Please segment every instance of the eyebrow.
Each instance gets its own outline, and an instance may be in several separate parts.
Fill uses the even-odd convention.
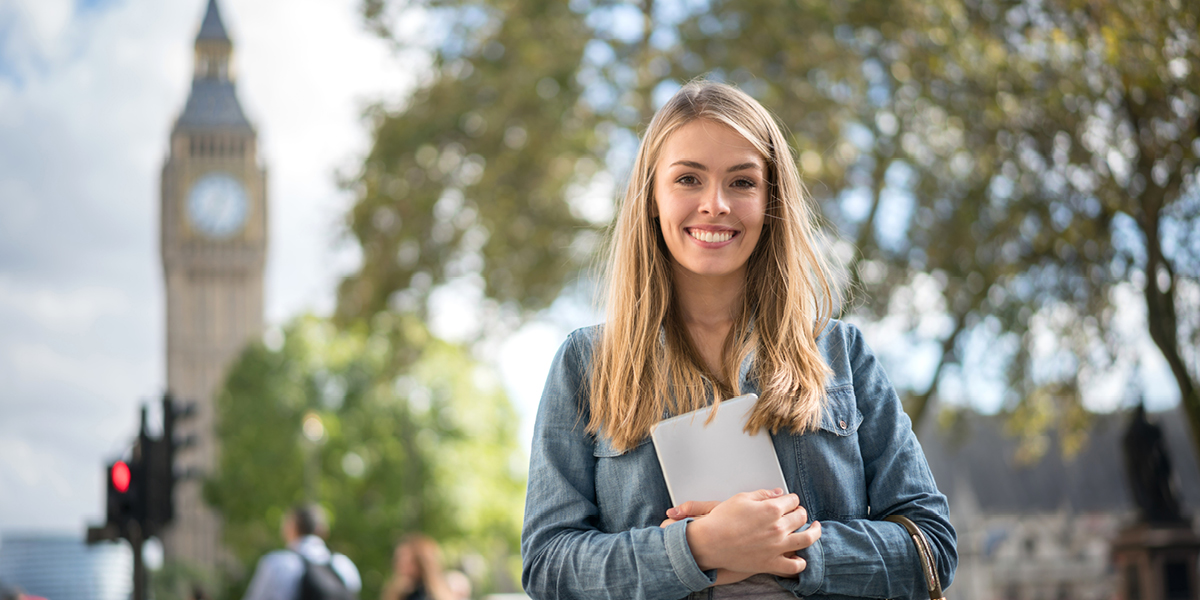
[[[683,166],[707,172],[708,170],[706,166],[697,162],[686,160],[673,162],[670,166],[682,165]],[[732,166],[726,170],[729,172],[733,172],[750,169],[761,168],[760,164],[756,162],[747,162]]]

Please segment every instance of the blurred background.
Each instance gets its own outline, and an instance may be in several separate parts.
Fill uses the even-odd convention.
[[[162,436],[161,394],[169,390],[196,414],[179,426],[194,442],[177,453],[176,519],[145,547],[153,598],[184,598],[198,584],[213,598],[240,598],[259,556],[281,545],[279,522],[287,508],[303,500],[319,501],[331,514],[330,546],[357,561],[367,599],[377,595],[392,571],[392,548],[405,533],[424,532],[440,543],[445,564],[468,576],[474,597],[520,592],[518,541],[532,421],[549,361],[569,330],[598,322],[596,264],[641,133],[653,113],[682,83],[699,76],[735,84],[761,101],[786,127],[848,293],[837,314],[861,327],[895,382],[952,509],[962,562],[950,596],[975,599],[1084,599],[1140,596],[1198,598],[1193,512],[1200,506],[1200,25],[1200,7],[1183,0],[520,1],[416,0],[0,0],[0,581],[49,598],[128,598],[133,560],[126,542],[84,545],[85,529],[105,524],[110,463],[137,460],[138,407],[148,406],[148,436]],[[1145,406],[1154,435],[1130,436],[1135,406]],[[1174,531],[1165,551],[1134,534]]]

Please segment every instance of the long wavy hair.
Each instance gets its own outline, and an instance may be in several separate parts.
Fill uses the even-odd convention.
[[[797,433],[815,429],[825,403],[824,382],[831,371],[818,350],[817,337],[828,321],[836,297],[828,262],[818,247],[816,215],[801,184],[794,158],[782,130],[771,114],[750,96],[729,85],[695,80],[682,87],[654,116],[639,148],[630,179],[611,238],[607,263],[607,321],[594,349],[591,363],[588,432],[606,435],[617,450],[628,450],[646,438],[652,425],[666,414],[680,414],[706,406],[710,392],[715,403],[740,394],[739,367],[745,358],[754,351],[754,372],[761,394],[747,424],[747,431],[787,429]],[[707,368],[684,326],[675,297],[671,261],[654,209],[655,168],[665,141],[681,127],[700,118],[731,127],[754,146],[765,160],[768,197],[762,234],[748,261],[742,302],[723,347],[721,373]]]

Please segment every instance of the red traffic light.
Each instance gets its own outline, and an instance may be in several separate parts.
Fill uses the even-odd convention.
[[[131,473],[128,465],[123,461],[118,461],[113,466],[111,472],[111,478],[114,488],[121,493],[125,493],[129,488],[131,480]]]

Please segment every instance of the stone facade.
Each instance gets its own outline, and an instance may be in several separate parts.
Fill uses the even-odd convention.
[[[955,600],[1107,600],[1117,598],[1118,578],[1111,545],[1137,518],[1137,509],[1128,488],[1120,442],[1129,414],[1096,415],[1086,443],[1076,455],[1063,457],[1056,439],[1050,438],[1045,454],[1033,462],[1019,461],[1018,441],[1005,436],[1003,418],[969,414],[949,428],[925,427],[920,438],[940,487],[950,499],[951,519],[958,533],[959,568],[946,596]],[[1175,483],[1186,510],[1194,515],[1200,504],[1200,475],[1181,408],[1150,416],[1163,428],[1171,458]]]
[[[263,327],[263,275],[267,241],[266,172],[258,163],[257,134],[239,106],[231,67],[232,47],[215,0],[210,0],[195,45],[195,71],[189,98],[171,133],[169,154],[161,174],[161,251],[166,292],[167,386],[178,400],[197,403],[196,417],[182,424],[180,434],[193,436],[197,444],[181,453],[178,465],[205,475],[214,467],[217,450],[214,435],[214,395],[224,378],[227,367],[249,341],[260,335]],[[183,481],[176,490],[176,520],[163,539],[167,557],[212,569],[224,562],[219,518],[203,503],[199,479]]]

